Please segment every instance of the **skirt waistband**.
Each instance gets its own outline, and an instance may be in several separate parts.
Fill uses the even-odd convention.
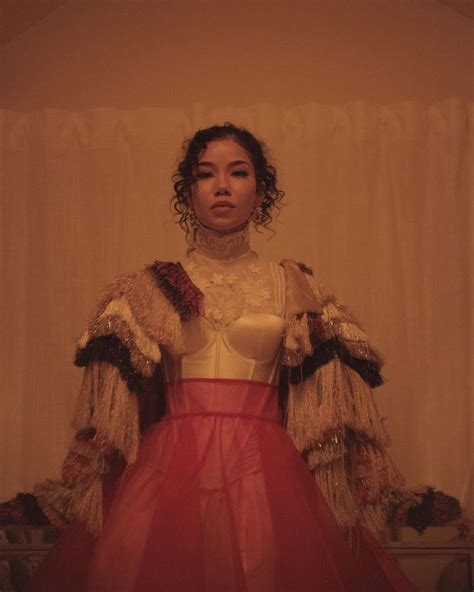
[[[165,415],[162,419],[162,421],[183,419],[193,417],[205,417],[230,418],[256,420],[280,424],[280,419],[276,417],[269,417],[262,415],[239,413],[217,412],[198,412],[180,413],[176,413]]]
[[[251,419],[255,418],[280,423],[281,419],[278,397],[278,389],[276,385],[247,380],[229,379],[184,379],[166,384],[166,392],[167,414],[163,419],[175,419],[189,417],[207,416],[244,418]]]

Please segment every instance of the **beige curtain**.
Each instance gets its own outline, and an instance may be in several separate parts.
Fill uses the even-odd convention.
[[[182,140],[197,128],[228,120],[248,127],[267,141],[288,198],[275,225],[276,237],[255,236],[254,247],[265,256],[278,260],[287,256],[305,261],[358,315],[386,359],[385,385],[377,390],[376,396],[393,438],[393,455],[410,484],[431,483],[472,505],[473,427],[472,385],[473,285],[473,212],[469,163],[473,163],[473,106],[454,99],[430,105],[406,102],[383,106],[357,102],[338,107],[309,103],[293,109],[265,104],[243,109],[212,109],[198,103],[190,110],[163,109],[17,112],[0,110],[0,166],[2,255],[1,316],[2,350],[0,440],[1,459],[0,498],[5,499],[44,477],[57,475],[70,434],[69,420],[82,373],[72,365],[75,342],[102,286],[120,273],[138,268],[155,259],[176,259],[184,249],[182,234],[172,221],[168,203],[172,192],[170,179]]]

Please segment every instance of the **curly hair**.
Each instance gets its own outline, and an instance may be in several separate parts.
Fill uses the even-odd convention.
[[[197,167],[199,156],[210,142],[227,138],[232,138],[248,152],[255,170],[257,188],[262,188],[264,196],[261,205],[261,214],[258,224],[267,228],[272,221],[271,211],[273,207],[280,209],[279,204],[286,193],[277,188],[277,177],[276,170],[268,161],[267,150],[263,141],[257,139],[253,134],[243,127],[239,127],[230,122],[226,122],[222,125],[216,125],[203,129],[199,129],[191,138],[184,141],[182,147],[183,156],[173,177],[174,194],[171,199],[171,205],[175,211],[175,215],[179,217],[178,223],[185,232],[187,242],[191,244],[190,237],[192,230],[190,223],[190,205],[189,200],[190,188],[197,180],[193,173]]]

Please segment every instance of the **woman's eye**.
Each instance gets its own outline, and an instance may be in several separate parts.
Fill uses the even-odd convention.
[[[196,174],[196,178],[199,179],[205,179],[209,178],[213,176],[213,173],[209,171],[201,171]],[[232,172],[233,177],[234,176],[243,177],[248,177],[249,175],[248,171],[244,170],[238,170]]]

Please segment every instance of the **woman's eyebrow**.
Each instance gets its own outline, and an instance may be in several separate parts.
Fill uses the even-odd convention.
[[[248,162],[244,160],[234,160],[236,161],[231,161],[227,166],[229,167],[242,164],[249,165],[249,162]],[[199,163],[198,161],[198,166],[204,166],[215,167],[215,163],[208,161],[200,161]]]

